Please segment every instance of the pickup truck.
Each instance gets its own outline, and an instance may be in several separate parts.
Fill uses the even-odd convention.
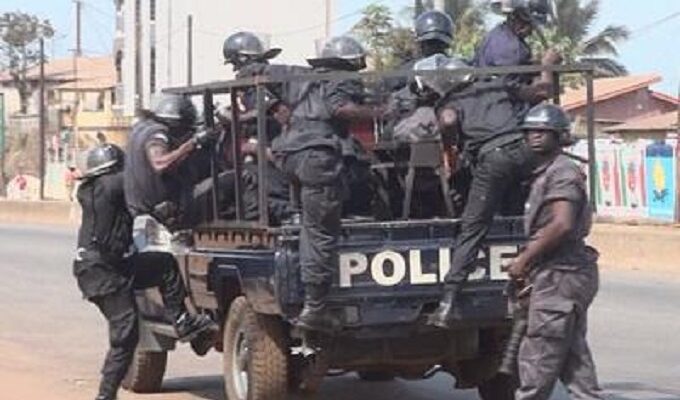
[[[512,324],[504,291],[509,280],[501,266],[517,255],[519,246],[525,241],[521,217],[496,218],[479,254],[475,270],[463,290],[457,323],[448,331],[427,325],[427,318],[436,308],[443,289],[442,279],[451,266],[451,258],[460,228],[460,221],[452,216],[429,218],[394,218],[386,220],[348,219],[343,221],[338,263],[329,300],[331,311],[342,324],[334,334],[300,331],[293,322],[301,310],[303,297],[298,256],[300,223],[287,222],[274,227],[268,220],[266,183],[258,187],[259,220],[245,221],[240,178],[242,174],[238,113],[234,107],[232,111],[230,150],[233,157],[235,217],[225,220],[218,204],[219,183],[217,161],[213,159],[212,178],[212,199],[201,204],[211,210],[209,218],[191,231],[191,246],[172,246],[169,233],[152,218],[136,222],[136,242],[141,251],[171,251],[176,255],[194,310],[211,315],[221,328],[215,350],[223,354],[225,394],[231,400],[284,400],[292,393],[314,393],[325,377],[354,372],[361,380],[382,381],[403,378],[411,380],[426,379],[439,372],[454,375],[457,388],[477,388],[482,400],[514,400],[515,381],[496,374]],[[140,343],[124,384],[127,389],[138,392],[153,392],[160,389],[169,351],[175,348],[176,339],[170,325],[162,319],[163,311],[157,294],[146,292],[139,295],[141,315]],[[220,82],[170,90],[190,96],[202,95],[206,125],[211,123],[214,103],[213,94],[231,94],[231,104],[238,104],[237,92],[244,87],[255,87],[259,113],[257,124],[259,177],[267,177],[266,147],[265,88],[273,82],[262,77],[255,80]],[[552,68],[574,73],[592,69],[572,66]],[[291,81],[313,79],[306,76],[287,78]],[[225,153],[224,148],[214,151],[216,158]],[[524,67],[522,73],[535,73],[532,68]]]

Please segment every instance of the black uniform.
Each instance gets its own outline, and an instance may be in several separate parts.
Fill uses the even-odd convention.
[[[171,317],[175,319],[184,311],[183,301],[185,293],[174,257],[168,254],[128,254],[132,240],[132,217],[127,210],[123,189],[123,173],[119,172],[86,180],[79,187],[77,196],[82,209],[82,222],[78,235],[78,249],[73,271],[84,297],[96,305],[108,321],[110,347],[103,366],[99,394],[101,399],[113,399],[130,365],[138,339],[138,317],[133,290],[159,286],[167,309]]]
[[[363,99],[363,87],[360,81],[351,81],[335,82],[306,82],[298,87],[298,103],[293,112],[290,133],[274,151],[284,154],[283,170],[300,184],[302,208],[302,220],[303,224],[300,236],[300,254],[303,283],[314,285],[329,285],[337,265],[337,242],[340,232],[344,186],[342,177],[343,157],[357,157],[357,144],[349,134],[348,124],[334,117],[335,111],[344,105],[350,103],[360,103]]]
[[[151,119],[144,119],[134,125],[129,139],[125,169],[125,194],[129,210],[134,217],[142,215],[151,215],[170,229],[174,230],[189,226],[195,218],[191,214],[191,202],[193,189],[192,174],[187,170],[185,165],[180,166],[175,170],[160,174],[154,170],[148,158],[147,149],[152,146],[161,146],[172,152],[179,144],[169,133],[166,126]]]
[[[487,234],[495,214],[504,206],[506,214],[521,215],[527,190],[521,186],[531,173],[530,152],[523,139],[523,135],[519,128],[526,110],[526,104],[515,100],[502,78],[477,82],[461,91],[450,94],[441,105],[455,109],[458,115],[462,137],[463,151],[472,164],[472,178],[467,201],[462,217],[462,224],[452,261],[452,267],[445,279],[447,284],[458,285],[465,281],[478,254],[480,244]]]
[[[591,213],[584,176],[576,164],[564,155],[559,155],[550,163],[537,171],[527,203],[525,226],[530,241],[535,239],[536,234],[553,219],[549,204],[555,201],[569,201],[574,209],[574,228],[561,244],[544,256],[533,265],[530,280],[533,285],[529,306],[527,335],[521,343],[518,360],[521,385],[516,396],[518,400],[544,400],[549,398],[558,379],[562,381],[575,399],[602,399],[598,385],[594,364],[586,338],[588,309],[598,290],[597,252],[584,243],[591,226]]]

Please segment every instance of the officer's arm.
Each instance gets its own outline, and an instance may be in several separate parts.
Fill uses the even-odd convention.
[[[554,92],[554,87],[555,83],[554,78],[554,73],[547,71],[542,71],[540,79],[538,79],[530,85],[517,87],[517,96],[521,99],[533,105],[540,103],[550,98]],[[543,57],[541,64],[543,66],[552,66],[560,64],[562,61],[562,56],[557,51],[549,50]]]
[[[377,118],[381,118],[385,112],[382,107],[364,105],[360,105],[353,102],[348,102],[334,110],[333,115],[335,118],[347,121],[357,121],[355,120],[364,121],[368,120],[370,121]]]
[[[524,276],[528,271],[525,269],[532,265],[534,261],[554,250],[567,236],[574,228],[575,211],[573,202],[566,200],[556,200],[549,205],[552,216],[552,220],[535,234],[533,240],[529,241],[524,251],[518,257],[516,263],[524,267]]]
[[[161,174],[173,169],[186,159],[195,148],[195,143],[193,140],[189,140],[180,145],[176,150],[168,151],[167,145],[161,142],[152,142],[146,147],[147,156],[152,167],[157,173]]]
[[[442,141],[446,146],[452,146],[456,144],[460,135],[460,118],[456,109],[451,107],[444,106],[441,110],[439,110],[437,115],[440,133],[441,133]]]
[[[363,86],[361,82],[349,80],[347,81],[334,82],[329,84],[324,99],[330,110],[333,117],[345,121],[371,121],[384,115],[384,108],[380,106],[363,105],[354,100],[363,96]]]

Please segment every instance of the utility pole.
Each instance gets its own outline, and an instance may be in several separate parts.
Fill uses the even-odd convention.
[[[332,31],[332,0],[326,0],[325,3],[325,38],[328,39],[331,37]]]
[[[446,1],[444,0],[434,0],[434,9],[445,13],[446,11]]]
[[[416,0],[415,3],[415,13],[414,18],[416,18],[421,14],[424,12],[424,7],[423,0]]]
[[[81,0],[74,0],[76,7],[76,44],[75,51],[76,57],[82,56],[82,42],[81,29],[82,27],[81,22],[82,8],[82,4]]]
[[[167,3],[168,10],[167,11],[167,34],[166,45],[167,62],[166,69],[166,86],[173,86],[172,73],[172,64],[173,60],[172,55],[172,17],[172,0],[168,0]]]
[[[187,21],[187,85],[192,85],[193,71],[193,16],[188,14]]]
[[[46,128],[45,101],[45,73],[44,66],[45,62],[44,51],[44,38],[40,37],[40,71],[39,102],[40,100],[39,109],[39,160],[40,182],[39,196],[40,200],[44,200],[45,196],[45,177],[46,173],[45,160],[45,144],[46,136],[45,132]]]
[[[74,101],[71,120],[72,124],[72,135],[69,136],[73,144],[73,148],[74,156],[77,157],[78,151],[79,130],[78,123],[78,118],[80,103],[79,78],[78,60],[82,55],[82,39],[81,32],[82,0],[74,0],[76,8],[76,29],[75,46],[73,52],[73,70],[74,92]],[[66,148],[66,160],[69,157],[68,152],[70,149],[70,143],[62,143],[60,144]]]

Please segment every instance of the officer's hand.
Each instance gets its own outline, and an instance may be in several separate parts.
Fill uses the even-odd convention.
[[[546,66],[557,65],[562,63],[564,59],[562,55],[558,50],[554,49],[548,49],[542,58],[542,65]]]
[[[242,144],[241,149],[241,153],[243,154],[256,155],[257,153],[257,140],[252,140],[252,139]]]
[[[197,132],[194,134],[192,139],[195,144],[198,148],[202,148],[214,144],[219,138],[219,131],[213,128],[208,128]]]
[[[521,281],[526,277],[528,268],[528,264],[526,260],[520,255],[513,261],[511,265],[508,269],[508,273],[510,277],[514,280]]]

